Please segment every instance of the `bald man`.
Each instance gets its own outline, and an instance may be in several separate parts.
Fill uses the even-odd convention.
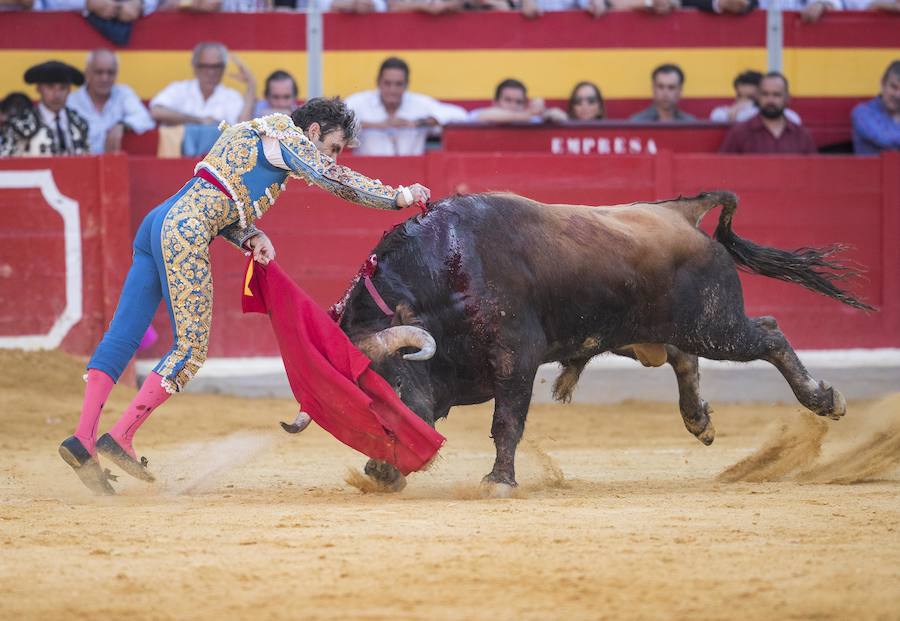
[[[89,53],[86,64],[85,73],[86,83],[69,97],[68,105],[88,121],[89,129],[89,144],[91,153],[115,152],[121,150],[122,138],[126,128],[137,133],[142,133],[154,127],[154,122],[146,108],[133,90],[126,85],[116,83],[118,72],[118,59],[115,53],[107,49],[97,49]]]

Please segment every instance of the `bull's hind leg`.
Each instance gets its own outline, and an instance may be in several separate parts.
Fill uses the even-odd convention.
[[[705,445],[709,445],[714,441],[715,431],[709,416],[710,411],[707,402],[700,397],[699,390],[699,368],[697,356],[686,353],[671,345],[665,345],[666,360],[674,371],[679,391],[679,407],[686,429]],[[612,350],[615,354],[637,360],[638,356],[631,347]]]
[[[668,361],[675,373],[679,391],[679,407],[685,427],[705,445],[709,445],[713,442],[715,435],[715,429],[710,419],[710,410],[707,402],[700,397],[699,390],[699,384],[700,380],[698,358],[694,355],[686,353],[671,345],[667,345],[666,349]]]
[[[842,395],[827,382],[814,380],[797,356],[784,335],[780,330],[775,319],[771,317],[761,317],[749,320],[765,335],[764,341],[767,348],[761,358],[773,364],[787,380],[794,394],[803,405],[818,415],[825,416],[837,420],[846,413],[846,403]]]
[[[724,321],[730,328],[710,333],[706,331],[678,344],[679,348],[709,359],[738,361],[765,360],[774,365],[781,373],[802,405],[819,415],[837,419],[844,415],[846,408],[845,400],[840,393],[824,381],[817,381],[809,374],[772,317],[748,318],[731,317],[736,321]]]

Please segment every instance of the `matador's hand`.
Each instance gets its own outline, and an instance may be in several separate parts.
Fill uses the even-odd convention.
[[[401,189],[398,193],[396,199],[398,207],[404,208],[421,203],[424,204],[430,200],[431,194],[430,189],[423,185],[417,183]]]
[[[249,256],[251,252],[254,260],[262,265],[266,265],[271,261],[275,259],[275,250],[271,241],[265,233],[259,232],[244,243],[251,251],[244,254]]]

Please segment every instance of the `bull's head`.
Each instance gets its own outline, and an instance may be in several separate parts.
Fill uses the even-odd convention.
[[[429,424],[434,425],[434,395],[426,362],[434,356],[437,350],[435,339],[422,325],[407,303],[400,303],[396,307],[392,326],[379,331],[354,338],[354,344],[372,360],[372,368],[389,383],[408,407]]]
[[[410,325],[401,325],[387,328],[365,338],[356,345],[375,363],[405,347],[414,347],[419,348],[417,352],[403,354],[403,359],[410,361],[423,361],[432,358],[436,351],[436,344],[432,336],[425,330],[419,327]]]

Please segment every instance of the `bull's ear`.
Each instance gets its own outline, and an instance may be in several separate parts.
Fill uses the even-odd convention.
[[[405,301],[401,301],[395,308],[395,313],[392,322],[392,326],[407,325],[422,327],[422,323],[418,318],[409,303]]]

